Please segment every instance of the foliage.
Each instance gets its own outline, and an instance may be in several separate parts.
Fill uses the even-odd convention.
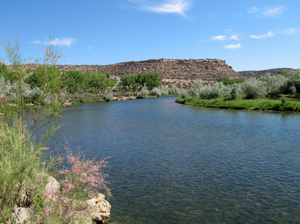
[[[221,82],[226,85],[231,85],[235,83],[241,83],[245,81],[241,79],[236,79],[234,80],[230,79],[227,77],[223,77],[219,79],[218,78],[218,82]]]
[[[125,91],[130,90],[136,91],[138,87],[138,82],[137,84],[136,76],[132,75],[129,74],[129,75],[122,76],[121,79],[121,87],[122,85]]]
[[[65,74],[64,78],[66,89],[69,93],[74,94],[75,92],[79,92],[80,90],[84,89],[85,85],[84,86],[85,82],[86,74],[85,76],[82,72],[75,70],[71,71],[67,71]]]
[[[106,160],[97,161],[94,159],[86,161],[79,150],[77,154],[73,154],[73,153],[69,146],[65,146],[67,163],[70,168],[65,167],[60,171],[58,173],[60,180],[61,190],[57,191],[54,189],[50,189],[37,192],[34,202],[32,205],[33,210],[35,211],[36,221],[42,223],[82,223],[91,222],[93,210],[86,202],[87,199],[96,196],[100,190],[106,192],[109,196],[110,193],[105,179],[109,176],[102,173],[102,170],[107,164]],[[46,183],[43,178],[39,177],[40,182],[45,185]]]
[[[112,92],[108,92],[104,95],[104,99],[107,101],[109,101],[113,100],[113,93]]]
[[[168,89],[164,87],[156,87],[152,89],[151,92],[152,95],[156,95],[158,97],[164,95],[168,95]]]
[[[181,92],[181,90],[174,85],[172,85],[170,89],[169,87],[168,93],[172,95],[179,95]]]
[[[132,90],[133,91],[141,90],[143,88],[142,87],[146,86],[148,90],[152,89],[156,87],[160,87],[161,85],[161,79],[159,74],[157,73],[146,73],[146,74],[130,75],[126,75],[121,77],[121,81],[119,85],[123,88],[124,91]]]
[[[137,98],[147,98],[149,93],[149,89],[148,91],[147,87],[143,87],[137,94]]]
[[[241,83],[241,89],[244,95],[244,98],[247,99],[256,99],[262,97],[263,97],[266,95],[267,91],[266,87],[263,81],[258,80],[260,79],[253,78],[251,78],[245,81],[246,82]]]
[[[201,93],[201,89],[202,89],[204,85],[202,80],[201,79],[197,79],[195,80],[194,80],[192,84],[188,94],[193,97],[198,98],[199,98]]]
[[[108,90],[110,86],[111,88],[115,86],[116,80],[111,78],[107,78],[107,76],[106,74],[98,73],[91,73],[87,75],[86,82],[86,88],[94,90],[93,91],[93,93],[102,92]]]
[[[52,46],[45,47],[45,65],[40,65],[35,71],[31,71],[25,68],[25,61],[19,51],[19,44],[11,45],[9,39],[7,44],[1,43],[6,51],[11,65],[8,69],[9,79],[5,81],[5,77],[0,77],[0,171],[0,189],[1,193],[0,198],[0,222],[7,223],[11,212],[15,206],[30,206],[35,213],[34,222],[40,223],[81,223],[82,219],[88,219],[90,222],[91,210],[85,203],[86,197],[91,196],[99,190],[108,190],[104,179],[107,175],[102,174],[101,170],[107,162],[103,161],[98,162],[94,159],[85,161],[81,159],[80,153],[74,156],[68,148],[67,150],[69,163],[72,168],[71,170],[65,169],[60,173],[62,179],[61,183],[62,191],[54,191],[54,189],[49,189],[45,190],[46,179],[41,174],[45,173],[47,177],[51,170],[61,159],[47,156],[43,153],[45,141],[54,131],[53,129],[42,141],[39,145],[33,144],[31,138],[35,130],[36,125],[43,125],[47,123],[50,118],[59,114],[62,103],[58,99],[67,95],[64,91],[64,74],[55,67],[57,62],[60,57]],[[34,101],[35,107],[28,107],[25,103]],[[27,79],[28,83],[24,82]]]
[[[10,127],[6,124],[1,126],[0,127],[0,189],[1,193],[0,198],[0,223],[4,222],[9,216],[15,204],[19,203],[19,201],[22,197],[22,194],[26,194],[25,189],[31,188],[31,184],[34,182],[35,176],[41,169],[40,162],[37,158],[39,151],[34,148],[30,141],[30,135],[26,134],[21,125]]]
[[[288,79],[287,80],[286,76],[280,75],[272,75],[269,74],[265,75],[258,77],[258,80],[265,82],[265,85],[267,93],[270,96],[276,96],[282,93],[286,87]]]
[[[10,80],[11,75],[10,74],[7,68],[7,65],[3,63],[0,62],[0,78],[3,77],[6,81]]]
[[[189,105],[199,106],[203,107],[222,108],[238,109],[259,110],[264,110],[287,111],[300,111],[300,102],[298,101],[287,101],[283,104],[282,100],[265,99],[255,99],[251,100],[243,99],[239,99],[231,101],[225,101],[218,99],[207,100],[201,99],[197,99],[189,97],[185,98],[180,98],[176,99],[176,102],[179,103]]]

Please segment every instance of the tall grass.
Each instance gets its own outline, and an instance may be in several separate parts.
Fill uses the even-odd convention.
[[[67,162],[71,168],[70,170],[64,169],[58,177],[60,177],[59,189],[46,189],[45,187],[49,181],[49,175],[58,174],[59,172],[57,164],[63,161],[58,157],[54,158],[47,156],[42,152],[45,148],[43,142],[38,145],[32,143],[31,138],[37,127],[43,125],[50,118],[59,114],[61,105],[59,101],[59,95],[65,95],[61,85],[62,83],[61,74],[53,71],[57,71],[56,66],[57,60],[62,57],[51,46],[45,47],[45,65],[41,68],[44,72],[45,84],[39,89],[30,89],[28,85],[23,81],[31,75],[24,67],[25,61],[19,51],[19,44],[13,45],[9,42],[6,44],[0,41],[7,53],[11,65],[8,73],[14,78],[14,83],[7,82],[2,78],[0,78],[0,194],[0,223],[8,223],[10,215],[15,206],[31,208],[34,212],[34,214],[31,221],[35,223],[83,223],[83,221],[91,221],[92,211],[85,203],[88,198],[94,196],[99,190],[108,191],[105,179],[107,176],[102,173],[102,168],[106,162],[102,161],[89,160],[85,161],[80,154],[74,155],[68,147],[67,150]],[[28,112],[25,104],[27,99],[32,100],[39,91],[41,92],[35,103],[37,103],[31,112],[32,116],[26,119],[25,113]],[[9,97],[13,99],[12,106]],[[50,169],[58,172],[50,172]]]
[[[44,169],[41,164],[41,160],[38,158],[41,151],[36,149],[30,141],[30,135],[23,129],[22,125],[15,125],[10,127],[6,124],[0,125],[0,193],[0,222],[4,222],[7,220],[15,205],[22,205],[22,200],[26,200],[26,195],[35,183],[37,178],[37,174],[43,171]]]

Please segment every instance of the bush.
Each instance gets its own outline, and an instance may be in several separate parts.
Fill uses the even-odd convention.
[[[221,82],[226,85],[233,85],[235,83],[241,83],[245,81],[241,79],[238,79],[234,80],[227,78],[229,77],[225,77],[218,79],[218,82]]]
[[[165,87],[156,87],[151,90],[151,94],[154,95],[158,96],[158,97],[162,95],[168,95],[168,89]]]
[[[263,75],[258,77],[258,80],[265,82],[266,90],[268,95],[271,96],[277,96],[282,93],[287,91],[283,90],[285,89],[287,84],[288,78],[282,75],[272,75],[266,74],[268,75]]]
[[[148,87],[143,87],[140,92],[137,93],[137,98],[147,98],[149,93],[148,89],[146,88]]]
[[[61,191],[57,191],[50,189],[38,192],[38,194],[35,194],[34,201],[40,203],[33,203],[32,206],[35,212],[35,218],[38,223],[84,223],[91,222],[93,213],[92,209],[86,203],[87,199],[95,197],[99,191],[105,191],[109,196],[110,194],[109,189],[107,188],[105,179],[109,176],[102,173],[102,169],[107,164],[106,160],[97,161],[94,159],[85,161],[81,153],[73,154],[69,146],[64,146],[67,153],[66,159],[70,169],[66,168],[58,172],[60,180]],[[45,181],[39,177],[39,180],[43,185]]]
[[[168,93],[172,95],[179,95],[181,91],[180,91],[179,87],[178,89],[175,85],[172,85],[170,89],[169,87]]]
[[[0,129],[0,190],[1,194],[0,199],[0,222],[2,223],[7,220],[15,205],[20,203],[20,199],[26,195],[27,190],[32,188],[32,185],[36,184],[36,175],[42,171],[41,161],[37,158],[40,151],[36,149],[30,141],[30,137],[20,125],[10,127],[7,125],[1,125]]]
[[[203,86],[203,81],[201,79],[197,79],[195,80],[194,80],[189,91],[189,95],[191,96],[199,99],[201,93],[201,89]]]
[[[258,80],[260,79],[253,78],[251,78],[240,84],[241,85],[241,89],[245,99],[255,99],[266,96],[267,91],[266,90],[265,82]]]
[[[106,101],[110,101],[113,100],[113,93],[111,92],[107,92],[104,97],[104,98]]]
[[[221,95],[221,90],[219,88],[212,86],[206,85],[208,86],[203,86],[200,91],[200,95],[199,98],[202,99],[216,99],[220,97]]]

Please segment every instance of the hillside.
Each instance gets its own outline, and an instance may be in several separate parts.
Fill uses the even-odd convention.
[[[296,73],[297,71],[297,70],[290,68],[276,68],[274,69],[261,70],[255,71],[243,71],[237,72],[242,76],[247,78],[254,77],[255,77],[259,75],[270,74],[274,74],[272,75],[278,74],[279,71],[287,71],[289,73]]]
[[[60,69],[69,70],[80,70],[85,73],[96,72],[107,73],[113,76],[120,77],[127,74],[131,74],[136,75],[140,73],[157,72],[165,79],[193,79],[200,78],[204,80],[215,80],[221,77],[240,78],[240,75],[233,70],[232,67],[228,66],[224,60],[210,59],[185,59],[179,60],[155,59],[157,60],[136,61],[126,62],[109,65],[69,65],[59,66]]]

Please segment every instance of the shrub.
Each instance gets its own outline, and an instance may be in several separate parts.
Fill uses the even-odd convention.
[[[105,179],[109,176],[102,173],[102,169],[107,164],[106,160],[96,161],[95,158],[91,160],[84,160],[81,151],[74,155],[69,146],[64,146],[67,153],[66,159],[69,166],[69,169],[65,167],[60,171],[58,172],[60,179],[61,191],[56,191],[53,189],[44,190],[35,195],[35,199],[42,199],[40,203],[34,203],[33,208],[35,211],[36,221],[42,223],[84,223],[91,222],[93,211],[86,202],[87,200],[97,195],[99,191],[105,191],[109,196],[110,193]],[[40,182],[44,182],[43,179],[40,178]]]
[[[147,98],[149,93],[148,89],[146,88],[148,87],[143,87],[139,93],[138,91],[137,98]]]
[[[281,75],[270,75],[269,74],[265,75],[259,76],[258,80],[265,82],[266,90],[268,95],[271,96],[276,96],[282,93],[283,93],[284,88],[286,88],[287,83],[288,79],[285,76]]]
[[[104,97],[105,100],[107,101],[111,101],[113,98],[113,93],[111,92],[107,92]]]
[[[216,99],[220,97],[221,95],[221,90],[216,87],[212,86],[211,86],[207,85],[209,86],[205,86],[201,89],[200,98],[203,99]]]
[[[181,91],[180,91],[179,87],[178,89],[175,85],[172,85],[170,89],[169,87],[168,93],[172,95],[179,95]]]
[[[251,78],[240,84],[241,85],[241,89],[245,99],[255,99],[266,96],[267,91],[266,90],[265,82],[258,80],[260,79],[253,78]]]
[[[226,85],[231,85],[235,83],[241,83],[245,81],[241,79],[239,79],[234,80],[227,78],[229,77],[225,77],[218,79],[218,82],[221,82]]]
[[[188,91],[187,92],[184,88],[182,91],[181,89],[181,96],[183,99],[188,97],[189,96]]]
[[[0,200],[0,223],[4,222],[7,220],[15,205],[20,203],[20,199],[26,195],[26,191],[32,188],[32,186],[36,181],[36,174],[42,171],[41,161],[37,159],[39,152],[30,141],[30,135],[25,132],[21,125],[15,125],[10,128],[7,124],[0,126],[0,193],[1,191]]]
[[[154,95],[158,96],[158,97],[162,95],[167,95],[168,93],[168,89],[165,87],[156,87],[151,90],[151,94]]]
[[[201,79],[197,79],[195,80],[194,80],[189,91],[189,95],[196,98],[199,98],[201,93],[201,89],[203,86],[203,81]]]

